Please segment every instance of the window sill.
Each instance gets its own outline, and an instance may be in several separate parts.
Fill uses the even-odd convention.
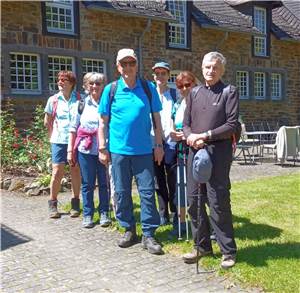
[[[74,39],[74,38],[78,39],[79,37],[80,36],[76,33],[62,32],[55,32],[47,31],[43,33],[43,35],[57,37],[70,38]]]

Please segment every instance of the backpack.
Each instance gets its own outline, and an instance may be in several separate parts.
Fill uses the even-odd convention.
[[[240,121],[238,119],[237,124],[237,126],[235,131],[233,135],[232,136],[232,144],[233,154],[234,154],[236,150],[236,146],[239,141],[241,136],[242,128]],[[230,85],[227,85],[223,90],[223,91],[222,95],[226,97],[230,92]]]
[[[237,126],[237,127],[233,135],[232,140],[233,138],[233,143],[235,143],[235,144],[239,141],[241,136],[242,128],[240,121],[238,119]],[[223,90],[223,91],[222,95],[226,97],[228,94],[229,96],[230,90],[230,85],[227,85]]]
[[[170,94],[172,98],[174,105],[177,101],[177,94],[176,89],[172,88],[170,88]]]
[[[80,100],[78,102],[78,113],[80,116],[83,112],[85,105],[85,101],[86,95],[84,98],[80,98]]]
[[[148,98],[150,107],[151,115],[153,126],[156,130],[156,125],[152,109],[152,94],[147,81],[144,79],[140,79],[143,89]],[[113,100],[114,97],[117,89],[118,81],[118,80],[111,82],[111,86],[109,94],[109,113],[111,113],[111,108]],[[109,118],[108,123],[109,125],[111,115],[109,115]]]

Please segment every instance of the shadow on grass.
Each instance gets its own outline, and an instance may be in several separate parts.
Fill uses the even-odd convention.
[[[251,222],[248,218],[236,216],[233,216],[233,223],[238,225],[234,229],[235,237],[241,239],[261,240],[266,239],[273,239],[280,236],[283,230],[276,227],[268,226],[270,225],[251,223]]]
[[[268,242],[262,245],[261,245],[244,248],[238,250],[238,262],[244,262],[248,264],[256,267],[263,266],[269,266],[268,261],[274,259],[274,260],[283,259],[300,259],[300,243],[296,242],[290,242],[279,244],[281,243],[274,243]]]

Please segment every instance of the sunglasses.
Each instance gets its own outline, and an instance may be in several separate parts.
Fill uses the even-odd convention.
[[[186,83],[182,85],[177,85],[177,88],[180,89],[187,88],[191,87],[191,83]]]
[[[137,66],[136,65],[136,61],[127,61],[129,62],[122,61],[124,62],[120,61],[120,64],[122,68],[126,67],[127,65],[131,67]]]
[[[68,81],[69,82],[71,80],[67,79],[62,78],[58,79],[58,82],[63,82]]]
[[[96,86],[100,86],[103,84],[100,82],[89,82],[89,86],[90,84],[91,86],[95,84]]]

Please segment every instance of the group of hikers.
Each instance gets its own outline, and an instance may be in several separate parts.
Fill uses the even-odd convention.
[[[234,136],[238,128],[239,98],[237,89],[231,85],[225,85],[221,79],[225,71],[226,59],[220,52],[209,52],[204,57],[202,63],[203,85],[191,71],[181,71],[176,78],[176,90],[168,87],[168,81],[170,77],[170,65],[163,61],[157,62],[152,68],[154,82],[138,77],[138,59],[133,49],[125,48],[118,51],[115,65],[120,75],[119,79],[108,84],[105,74],[90,71],[84,75],[83,81],[84,95],[75,92],[76,78],[72,71],[60,71],[57,77],[58,93],[49,98],[46,105],[44,122],[49,131],[50,136],[52,160],[52,174],[50,186],[49,213],[50,218],[59,218],[60,214],[57,209],[58,195],[65,165],[69,163],[72,186],[72,193],[70,217],[80,216],[80,192],[82,197],[83,215],[82,227],[91,229],[94,225],[93,216],[95,212],[94,193],[97,178],[99,198],[98,212],[101,226],[106,227],[111,224],[110,211],[111,204],[117,220],[125,230],[118,242],[118,246],[124,248],[129,247],[138,242],[132,196],[132,181],[134,177],[139,195],[141,208],[140,217],[142,229],[142,247],[152,254],[163,254],[162,246],[155,239],[155,230],[160,226],[172,222],[173,228],[170,235],[176,237],[188,236],[190,226],[195,248],[189,253],[182,256],[185,263],[196,263],[200,257],[212,254],[212,230],[222,254],[221,267],[226,268],[234,267],[236,260],[236,244],[234,238],[230,200],[230,181],[229,176],[232,159]],[[156,206],[155,190],[158,198],[158,210]]]

